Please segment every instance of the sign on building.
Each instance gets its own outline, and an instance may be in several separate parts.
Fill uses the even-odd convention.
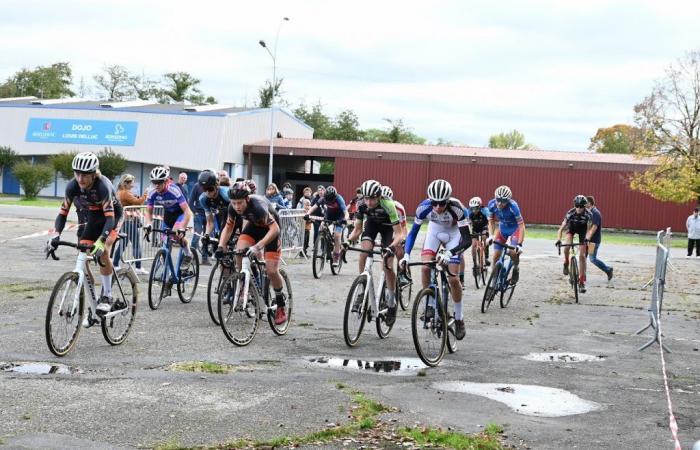
[[[28,124],[25,140],[29,142],[41,142],[98,145],[123,146],[134,146],[138,127],[138,123],[133,121],[113,121],[45,118],[30,118]]]

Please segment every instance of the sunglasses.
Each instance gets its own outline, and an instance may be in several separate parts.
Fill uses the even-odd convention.
[[[162,180],[158,180],[156,181],[152,181],[152,184],[156,186],[159,186],[164,184],[166,182]]]
[[[496,201],[499,203],[503,204],[508,203],[509,199],[505,198],[496,198]]]
[[[447,201],[445,200],[441,201],[431,201],[431,206],[436,207],[443,207],[447,205]]]
[[[214,192],[216,191],[216,187],[208,187],[204,190],[207,192]]]

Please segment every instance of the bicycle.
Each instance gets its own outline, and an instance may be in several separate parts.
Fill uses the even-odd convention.
[[[235,271],[235,267],[230,256],[226,256],[225,264],[217,259],[210,273],[207,286],[207,301],[208,311],[211,319],[216,325],[220,325],[218,314],[217,303],[221,285],[226,277],[231,271]],[[234,251],[238,236],[236,235],[227,243],[227,250]],[[214,246],[218,245],[218,239],[210,238],[208,244]]]
[[[330,263],[332,275],[338,275],[345,261],[344,249],[341,249],[337,264],[334,262],[333,253],[335,242],[334,232],[337,225],[343,225],[343,221],[333,221],[327,220],[322,217],[312,216],[308,219],[321,222],[319,229],[319,235],[315,240],[313,252],[312,267],[313,274],[316,279],[320,279],[327,261]]]
[[[511,284],[513,263],[508,250],[516,251],[517,247],[504,243],[500,245],[504,248],[500,257],[492,269],[491,274],[488,280],[482,301],[481,312],[485,313],[498,292],[500,294],[500,307],[503,308],[507,307],[512,297],[517,284]]]
[[[385,268],[387,256],[394,256],[383,247],[381,251],[373,250],[364,250],[360,248],[349,247],[345,250],[368,254],[363,272],[354,280],[350,288],[346,302],[344,313],[343,331],[346,344],[350,347],[356,346],[364,327],[365,322],[370,322],[375,319],[377,335],[382,339],[388,336],[393,326],[386,323],[386,315],[388,311],[386,300],[388,287],[386,285],[385,275],[382,269],[380,279],[375,292],[372,270],[375,255],[381,255]],[[382,246],[375,244],[375,248]]]
[[[485,241],[489,233],[480,233],[478,234],[471,234],[471,239],[477,239],[477,242],[474,247],[476,251],[472,254],[473,264],[472,270],[476,288],[479,289],[480,285],[480,280],[482,286],[486,286],[486,274],[488,270],[486,263],[485,245]]]
[[[569,263],[569,282],[574,292],[575,303],[579,303],[579,274],[576,251],[576,247],[580,245],[585,245],[580,243],[562,244],[557,244],[558,250],[558,254],[561,255],[561,248],[564,247],[564,248],[569,247],[571,248]],[[586,245],[586,252],[585,253],[587,258],[588,249]]]
[[[180,232],[167,229],[152,229],[152,233],[160,233],[166,236],[160,249],[155,255],[149,275],[148,295],[149,307],[153,310],[158,310],[163,298],[171,295],[173,284],[177,286],[178,295],[182,303],[190,303],[194,296],[199,278],[199,261],[197,252],[191,251],[191,261],[184,265],[184,249],[181,245],[175,266],[171,257],[173,241],[172,237]],[[150,241],[149,236],[145,235],[146,240]]]
[[[87,254],[95,246],[62,241],[58,241],[56,245],[47,244],[46,259],[50,256],[55,260],[60,260],[54,253],[60,245],[75,248],[79,251],[74,270],[63,274],[55,284],[48,303],[45,321],[45,338],[50,351],[55,355],[61,357],[69,353],[77,341],[83,322],[85,303],[85,284],[89,295],[87,323],[87,327],[100,323],[103,337],[109,344],[114,346],[122,344],[130,333],[135,316],[138,293],[137,285],[138,278],[129,262],[117,272],[113,271],[112,283],[118,287],[111,292],[117,293],[111,311],[105,314],[97,314],[97,299],[94,279],[87,262],[100,260]],[[53,335],[56,331],[58,336]]]
[[[221,259],[222,265],[233,261],[233,256],[243,256],[249,259],[250,265],[244,264],[240,271],[232,270],[227,276],[221,286],[218,298],[217,307],[219,322],[223,332],[227,339],[236,346],[246,346],[252,341],[257,331],[259,322],[266,315],[272,331],[279,336],[286,334],[290,323],[293,307],[293,297],[291,285],[288,275],[283,268],[278,269],[283,280],[283,293],[285,297],[285,309],[287,321],[280,325],[275,324],[274,319],[278,306],[274,301],[271,291],[270,281],[265,270],[266,266],[265,261],[259,260],[255,254],[246,255],[248,248],[225,253],[231,259]]]
[[[403,268],[401,266],[400,261],[397,261],[397,288],[396,292],[397,302],[403,311],[405,311],[410,307],[413,283],[410,267],[407,266]],[[406,282],[402,284],[401,275],[405,278]]]
[[[414,345],[421,360],[427,365],[433,367],[438,365],[443,358],[446,348],[451,354],[457,351],[457,345],[454,311],[449,310],[450,291],[447,276],[457,276],[450,272],[448,267],[434,260],[406,264],[409,266],[422,266],[426,265],[430,267],[430,284],[418,292],[413,307],[411,317],[411,326]]]

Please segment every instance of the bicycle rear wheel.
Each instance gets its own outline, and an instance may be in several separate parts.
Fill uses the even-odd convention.
[[[212,268],[208,281],[207,292],[207,302],[209,314],[211,319],[216,325],[220,325],[218,315],[217,304],[219,291],[224,278],[224,268],[218,259]]]
[[[411,322],[413,342],[419,357],[427,365],[433,367],[439,364],[445,353],[447,334],[446,320],[444,320],[444,308],[440,299],[435,296],[435,292],[430,288],[424,288],[417,294],[412,311]]]
[[[248,285],[249,290],[247,300],[243,295],[244,274],[235,272],[227,276],[222,283],[218,298],[217,307],[220,325],[224,334],[229,341],[237,346],[246,346],[251,342],[257,332],[259,315],[257,293],[252,283]]]
[[[499,261],[492,270],[487,283],[486,282],[484,294],[482,301],[481,310],[482,313],[486,313],[490,305],[496,294],[498,282],[498,278],[502,267]]]
[[[148,299],[149,307],[153,310],[157,310],[159,307],[164,296],[164,288],[166,281],[167,272],[166,255],[165,250],[161,249],[155,255],[149,274]]]
[[[397,279],[397,287],[398,285],[397,294],[397,302],[402,310],[406,311],[410,307],[412,292],[412,288],[413,282],[409,281],[406,285],[402,286],[400,285],[400,281],[401,280]],[[410,267],[406,267],[405,271],[409,279],[412,279],[410,269]],[[399,273],[398,269],[396,273]]]
[[[46,341],[50,351],[57,356],[64,356],[71,351],[77,340],[81,329],[84,307],[84,291],[81,286],[79,294],[77,293],[79,276],[77,272],[68,272],[63,274],[55,284],[48,303],[45,322],[45,333]]]
[[[101,327],[103,336],[108,343],[112,345],[120,345],[126,340],[132,328],[135,317],[137,302],[137,287],[138,279],[129,269],[120,271],[112,281],[115,301],[111,312],[118,312],[113,315],[108,314],[101,322]]]
[[[513,268],[513,264],[511,263],[508,268],[503,279],[503,285],[501,289],[500,296],[500,307],[505,308],[507,307],[513,295],[514,290],[517,285],[510,284],[510,279],[512,275]]]
[[[178,295],[182,303],[190,303],[195,295],[199,278],[199,260],[197,252],[193,251],[191,260],[187,265],[183,262],[181,263],[179,271],[179,279],[177,286]]]
[[[387,289],[386,282],[384,282],[381,291],[380,299],[378,301],[378,307],[379,311],[375,320],[377,333],[380,338],[383,339],[387,337],[393,328],[393,324],[389,326],[386,322],[386,318],[388,306],[386,299],[388,294]]]
[[[447,288],[446,297],[443,303],[446,311],[445,316],[447,319],[447,323],[446,344],[448,352],[451,354],[456,352],[458,347],[458,343],[455,334],[455,329],[456,325],[455,322],[454,307],[454,303],[450,301],[450,292]]]
[[[572,287],[574,292],[575,302],[578,303],[579,299],[579,276],[577,262],[575,256],[570,256],[570,269],[569,273],[570,279],[570,283]]]
[[[362,275],[357,277],[351,286],[346,302],[344,314],[343,331],[346,344],[350,347],[354,347],[357,343],[362,332],[365,322],[369,305],[367,299],[369,295],[365,295],[367,287],[367,280],[366,276]]]
[[[331,263],[331,271],[333,275],[339,275],[344,262],[345,256],[345,250],[341,249],[337,265]],[[331,258],[333,258],[333,252],[331,249],[330,254],[331,254]],[[333,259],[330,260],[333,261]]]
[[[473,259],[472,275],[474,276],[475,284],[476,289],[479,289],[480,285],[481,271],[481,266],[479,262],[480,260],[478,250],[474,256]]]
[[[312,267],[313,274],[316,279],[320,278],[324,269],[327,256],[327,245],[326,240],[324,234],[320,234],[316,240],[314,244]]]
[[[291,319],[293,307],[293,296],[290,282],[285,270],[280,267],[279,271],[283,281],[283,293],[285,297],[285,305],[284,307],[287,319],[283,324],[278,325],[274,322],[276,310],[278,306],[273,304],[275,301],[275,296],[274,291],[269,283],[268,296],[269,301],[267,318],[272,331],[277,335],[283,335],[287,332]]]

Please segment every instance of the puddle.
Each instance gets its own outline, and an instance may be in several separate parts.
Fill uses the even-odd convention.
[[[416,375],[418,371],[427,367],[417,358],[402,358],[395,360],[364,360],[321,357],[308,359],[311,363],[318,366],[344,370],[348,370],[368,372],[388,374],[403,376]]]
[[[531,353],[523,357],[524,359],[532,361],[549,362],[564,362],[568,363],[575,362],[586,362],[603,361],[608,357],[604,355],[597,355],[597,356],[579,353],[557,352],[549,352],[547,353]]]
[[[433,383],[432,388],[445,391],[464,393],[482,396],[505,404],[515,412],[524,415],[544,417],[558,417],[581,414],[601,409],[602,405],[581,398],[567,391],[560,389],[540,386],[513,384],[479,383],[460,382]]]
[[[79,370],[62,364],[56,364],[33,362],[29,362],[25,363],[0,363],[0,371],[25,374],[43,375],[52,374],[66,374],[81,373]]]

